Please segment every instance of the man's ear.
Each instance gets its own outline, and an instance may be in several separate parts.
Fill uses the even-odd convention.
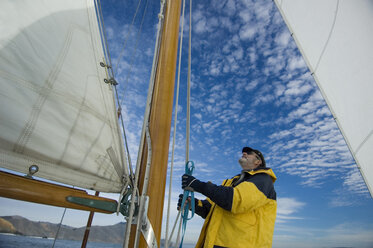
[[[255,163],[258,167],[259,166],[262,164],[261,160],[257,159],[256,159]]]

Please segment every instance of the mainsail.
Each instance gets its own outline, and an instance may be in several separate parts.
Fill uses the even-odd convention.
[[[19,1],[5,0],[0,2],[0,21],[7,24],[0,27],[0,83],[1,89],[0,108],[0,167],[26,175],[34,164],[39,169],[35,176],[62,183],[103,192],[121,193],[119,201],[88,195],[82,190],[78,190],[32,179],[30,175],[18,176],[0,171],[0,196],[63,207],[110,213],[119,212],[128,217],[129,223],[133,221],[132,217],[136,215],[137,225],[127,225],[124,247],[132,246],[141,247],[149,246],[156,247],[160,240],[165,185],[167,169],[168,149],[172,113],[173,93],[176,65],[180,8],[180,1],[161,1],[157,40],[146,112],[136,173],[129,175],[126,154],[123,145],[121,132],[118,126],[118,115],[113,93],[115,82],[111,68],[101,21],[99,1],[95,0],[41,1]]]
[[[31,165],[36,165],[40,168],[36,176],[79,187],[105,192],[120,192],[123,186],[122,177],[126,170],[124,164],[125,156],[118,124],[112,85],[104,82],[108,77],[94,0],[78,1],[74,0],[64,1],[22,1],[2,0],[0,4],[0,20],[1,24],[0,37],[0,138],[1,167],[27,174]]]
[[[277,5],[323,95],[338,125],[373,197],[373,99],[371,95],[373,91],[373,51],[372,47],[373,41],[373,2],[368,0],[349,1],[345,0],[326,1],[320,0],[316,1],[298,0],[275,0]]]

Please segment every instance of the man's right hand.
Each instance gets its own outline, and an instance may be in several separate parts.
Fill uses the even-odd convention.
[[[183,194],[181,194],[180,193],[178,202],[177,206],[177,210],[181,210],[180,209],[182,205]],[[185,202],[184,205],[187,203],[190,203],[191,201],[191,197],[188,197]]]

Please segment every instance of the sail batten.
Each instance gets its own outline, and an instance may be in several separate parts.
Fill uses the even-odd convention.
[[[108,74],[105,67],[100,67],[100,62],[106,63],[101,40],[94,1],[90,0],[68,1],[1,1],[0,22],[5,24],[0,32],[0,85],[1,89],[0,106],[0,133],[1,167],[27,174],[30,165],[35,164],[39,166],[39,171],[36,176],[79,187],[105,192],[120,192],[122,188],[122,179],[118,172],[118,164],[114,165],[107,151],[117,158],[123,157],[123,146],[120,135],[112,86],[103,82]]]
[[[373,196],[373,157],[371,153],[373,149],[373,100],[371,96],[373,89],[373,69],[373,51],[370,46],[373,42],[373,2],[368,0],[346,1],[347,0],[323,1],[275,0],[277,5],[299,48],[319,87],[321,92],[329,107],[341,131],[372,196]]]

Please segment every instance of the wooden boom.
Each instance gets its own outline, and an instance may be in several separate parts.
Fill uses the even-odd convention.
[[[4,172],[0,172],[0,196],[3,197],[25,201],[55,206],[75,209],[79,210],[92,211],[104,213],[114,213],[111,211],[107,211],[93,207],[85,206],[69,202],[66,198],[72,196],[90,200],[94,200],[106,202],[117,205],[117,201],[107,198],[89,195],[86,191],[71,188],[37,180],[11,174]]]

